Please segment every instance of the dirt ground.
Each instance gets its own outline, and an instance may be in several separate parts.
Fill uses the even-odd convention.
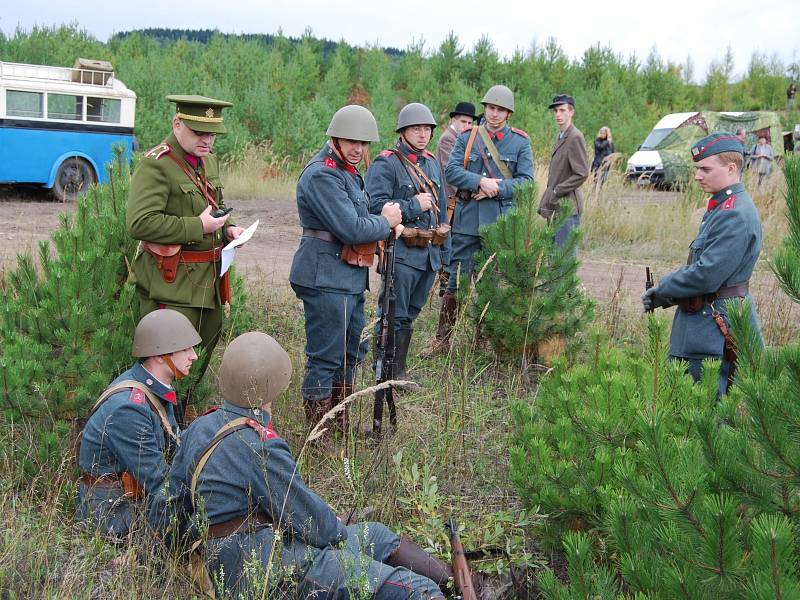
[[[292,258],[300,237],[295,201],[279,200],[243,200],[229,199],[227,203],[235,208],[233,215],[239,225],[247,226],[258,218],[261,224],[252,241],[237,251],[236,263],[240,274],[244,274],[249,280],[271,286],[288,286],[288,274]],[[37,190],[21,190],[17,188],[0,189],[0,269],[12,268],[17,254],[26,251],[36,252],[39,241],[48,238],[51,231],[57,227],[61,212],[73,212],[74,205],[55,202],[47,194]],[[623,302],[635,302],[643,289],[645,265],[619,261],[595,260],[583,253],[579,274],[589,294],[600,302],[605,302],[614,294],[618,283]],[[756,301],[776,292],[774,278],[768,273],[762,273],[755,278],[754,293]],[[673,194],[666,192],[643,191],[629,199],[633,202],[667,202],[673,200]],[[377,289],[377,275],[373,272],[373,290]]]

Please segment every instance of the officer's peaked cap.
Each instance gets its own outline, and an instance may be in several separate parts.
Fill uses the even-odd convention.
[[[694,162],[698,162],[708,157],[725,152],[736,152],[744,155],[745,148],[741,140],[732,133],[728,132],[715,132],[703,138],[694,144],[691,149],[692,157]]]
[[[203,133],[213,133],[220,134],[227,133],[223,122],[222,109],[233,105],[229,102],[198,95],[168,95],[167,100],[176,104],[177,110],[177,115],[186,126],[195,131]]]

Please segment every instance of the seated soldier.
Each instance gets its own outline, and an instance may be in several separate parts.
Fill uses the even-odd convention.
[[[178,443],[179,432],[175,416],[176,393],[171,384],[186,375],[197,357],[193,347],[202,340],[185,315],[165,308],[145,315],[136,327],[133,343],[133,355],[141,360],[114,380],[101,396],[90,413],[82,433],[78,462],[82,473],[79,483],[76,514],[78,520],[92,523],[102,534],[119,539],[127,534],[135,514],[134,507],[142,500],[149,502],[165,481],[168,471],[166,458]]]
[[[314,598],[346,598],[354,585],[368,587],[368,596],[380,599],[444,598],[439,586],[446,585],[452,571],[448,565],[432,557],[414,543],[400,537],[380,523],[364,523],[346,526],[326,503],[305,485],[287,443],[274,431],[271,413],[271,402],[288,387],[292,369],[289,356],[273,338],[257,331],[238,336],[226,349],[219,372],[219,388],[226,403],[195,420],[182,436],[182,443],[171,468],[168,488],[173,497],[164,496],[151,507],[150,523],[161,530],[165,522],[207,521],[209,525],[203,555],[217,592],[241,599],[259,594],[251,586],[263,585],[265,576],[255,574],[251,561],[260,561],[264,574],[280,571],[294,575],[283,579],[281,597]],[[276,577],[268,577],[269,584],[276,584]]]

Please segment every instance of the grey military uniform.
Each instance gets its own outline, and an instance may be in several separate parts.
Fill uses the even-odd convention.
[[[479,200],[457,200],[454,217],[451,261],[447,269],[450,274],[447,291],[455,292],[458,281],[455,275],[458,270],[463,274],[471,273],[473,256],[480,248],[479,228],[494,223],[500,215],[514,207],[514,187],[533,179],[533,162],[530,141],[525,132],[506,125],[491,137],[498,151],[500,160],[506,165],[513,177],[499,182],[500,192],[496,197]],[[467,129],[458,138],[445,170],[447,182],[460,190],[478,191],[482,177],[502,178],[500,171],[484,146],[479,134],[476,136],[465,169],[464,156],[471,129]]]
[[[656,293],[674,303],[682,299],[714,293],[723,288],[746,282],[750,279],[761,250],[762,232],[759,214],[750,196],[740,182],[713,195],[702,221],[697,236],[690,246],[689,264],[666,275],[656,286]],[[713,318],[714,309],[718,310],[727,322],[727,305],[733,300],[718,300],[713,303],[706,302],[700,311],[690,313],[678,307],[674,318],[670,340],[670,357],[693,361],[692,375],[698,377],[701,359],[723,357],[724,338]],[[761,332],[754,306],[751,311],[751,321],[755,329]]]
[[[341,260],[342,245],[374,242],[388,237],[390,229],[386,218],[370,214],[362,177],[355,168],[342,162],[327,143],[304,170],[297,184],[297,204],[300,223],[303,228],[326,232],[335,237],[337,241],[328,241],[304,234],[292,262],[289,279],[296,295],[304,302],[307,364],[302,389],[303,398],[315,401],[330,396],[333,381],[351,382],[356,365],[364,358],[358,346],[364,324],[363,293],[369,284],[369,268],[350,265]]]
[[[403,141],[398,141],[396,149],[421,168],[434,186],[438,199],[439,215],[432,210],[422,211],[419,202],[415,196],[422,191],[412,177],[404,163],[390,150],[382,151],[366,173],[366,187],[370,201],[370,212],[378,215],[386,203],[395,202],[399,204],[402,214],[402,224],[409,228],[434,229],[439,223],[447,223],[447,201],[442,192],[443,175],[439,163],[429,151],[415,153]],[[400,238],[395,245],[395,279],[396,293],[395,320],[397,329],[411,329],[414,320],[426,303],[437,272],[449,259],[450,237],[440,246],[429,245],[423,248],[409,246]],[[383,294],[382,288],[379,301],[380,306]]]
[[[107,398],[88,420],[83,431],[77,463],[83,473],[95,477],[119,475],[127,470],[144,489],[146,504],[151,503],[153,497],[159,493],[169,470],[164,456],[174,450],[172,437],[166,435],[160,418],[148,404],[142,392],[134,389],[124,389]],[[76,519],[90,523],[102,533],[111,537],[125,537],[135,514],[135,505],[124,495],[121,484],[111,486],[89,485],[81,481],[79,485],[76,512]],[[149,388],[163,405],[173,433],[178,436],[178,428],[174,415],[175,391],[157,380],[139,362],[112,382],[112,386],[123,380],[134,380]]]
[[[175,514],[184,522],[192,518],[191,481],[197,460],[222,426],[239,417],[251,418],[252,425],[226,436],[211,454],[198,478],[196,504],[202,508],[202,517],[212,526],[253,513],[265,513],[273,523],[254,530],[242,527],[241,532],[208,540],[205,549],[206,562],[211,573],[224,583],[225,592],[249,598],[252,583],[243,564],[255,556],[267,570],[286,575],[278,597],[315,598],[347,598],[358,581],[364,581],[372,597],[388,600],[425,597],[425,593],[439,592],[434,583],[405,569],[391,567],[383,563],[399,545],[399,537],[377,522],[345,526],[323,500],[305,485],[288,446],[273,429],[270,415],[260,410],[243,408],[226,403],[220,409],[199,418],[185,431],[170,472],[169,495],[161,494],[151,510],[151,524],[159,528]],[[280,543],[274,544],[276,531],[282,532]]]

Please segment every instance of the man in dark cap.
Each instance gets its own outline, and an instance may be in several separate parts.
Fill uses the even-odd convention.
[[[664,276],[658,285],[646,291],[641,298],[646,311],[677,305],[670,340],[670,358],[688,362],[688,371],[696,382],[700,379],[703,359],[722,359],[718,388],[719,395],[726,394],[735,366],[735,353],[731,342],[727,309],[734,299],[749,299],[751,324],[760,337],[760,327],[747,285],[761,250],[762,232],[758,211],[740,180],[744,150],[741,141],[732,133],[718,132],[701,139],[691,148],[696,170],[695,179],[704,191],[711,194],[697,237],[691,244],[688,264]]]
[[[447,164],[451,153],[453,149],[458,136],[471,126],[476,119],[475,108],[474,104],[467,102],[459,102],[449,114],[450,118],[450,122],[441,135],[438,141],[436,158],[443,169]],[[448,185],[445,181],[445,192],[446,198],[455,198],[456,187]]]
[[[548,108],[552,110],[559,132],[551,157],[547,185],[540,201],[539,214],[548,219],[557,218],[561,207],[561,201],[565,199],[574,205],[574,212],[563,226],[556,232],[555,241],[558,246],[563,246],[567,241],[570,231],[579,227],[582,210],[583,198],[580,188],[589,175],[589,163],[583,134],[572,124],[575,111],[575,100],[571,95],[561,94],[555,96]]]
[[[201,378],[220,335],[223,319],[223,305],[230,300],[229,278],[218,276],[221,247],[241,235],[242,229],[233,225],[224,212],[218,159],[212,153],[216,136],[226,132],[221,111],[232,103],[194,95],[171,95],[166,98],[178,108],[172,120],[172,133],[160,144],[145,154],[132,176],[127,211],[128,234],[141,241],[132,270],[139,297],[140,317],[158,309],[169,308],[184,314],[202,337],[201,347],[206,354],[196,370]]]

